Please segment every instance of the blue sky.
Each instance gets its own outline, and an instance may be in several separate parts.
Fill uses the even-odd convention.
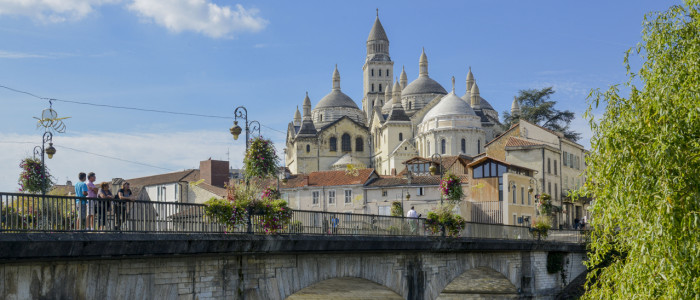
[[[585,99],[590,90],[624,82],[623,52],[640,41],[642,18],[649,11],[664,10],[679,1],[354,1],[283,1],[143,0],[64,0],[59,3],[43,0],[0,1],[0,84],[51,98],[232,117],[235,106],[246,105],[250,118],[263,122],[262,134],[273,139],[281,150],[284,142],[284,130],[308,90],[313,106],[330,91],[333,66],[338,63],[342,90],[360,104],[366,38],[373,23],[376,7],[390,40],[390,50],[397,74],[404,65],[410,82],[417,77],[421,47],[425,47],[429,62],[430,76],[449,89],[451,76],[456,76],[458,93],[464,93],[466,72],[471,65],[482,94],[499,112],[509,109],[513,96],[521,89],[555,86],[558,108],[576,111],[575,129],[585,134],[581,143],[588,146],[590,133],[580,115],[587,107]],[[54,144],[153,165],[161,169],[124,162],[62,148],[48,165],[59,182],[75,178],[78,171],[97,171],[99,181],[115,177],[129,178],[197,167],[200,159],[231,159],[232,166],[240,166],[244,141],[232,141],[228,132],[231,120],[168,115],[103,108],[55,102],[59,116],[69,116],[66,133],[54,137]],[[13,142],[41,142],[35,118],[49,103],[0,88],[0,191],[15,190],[19,159],[31,154],[33,145]]]

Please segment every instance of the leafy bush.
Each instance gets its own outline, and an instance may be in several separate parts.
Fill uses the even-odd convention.
[[[543,193],[537,203],[537,208],[541,215],[546,216],[547,216],[551,215],[553,211],[553,207],[551,203],[551,197],[548,193]]]
[[[548,232],[551,228],[551,223],[549,219],[549,217],[544,216],[540,216],[533,222],[532,227],[530,231],[532,234],[546,239],[548,236]]]
[[[466,224],[466,221],[459,215],[452,212],[455,206],[450,204],[446,205],[443,205],[437,208],[435,212],[428,212],[426,220],[426,226],[429,231],[434,234],[441,232],[444,225],[446,236],[457,237]]]

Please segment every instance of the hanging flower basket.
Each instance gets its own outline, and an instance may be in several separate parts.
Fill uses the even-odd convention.
[[[245,174],[246,179],[249,179],[253,177],[266,178],[276,175],[278,171],[277,166],[279,158],[276,153],[273,144],[270,140],[260,137],[256,137],[250,140],[249,148],[244,158]]]
[[[442,195],[447,199],[454,202],[459,202],[464,196],[460,178],[453,174],[447,172],[441,180],[440,186]]]
[[[49,170],[45,168],[45,177],[42,173],[42,165],[40,160],[33,158],[24,158],[19,165],[22,170],[18,182],[20,186],[20,192],[33,193],[39,193],[43,190],[48,191],[53,183],[50,177]]]
[[[549,194],[543,193],[540,197],[539,201],[537,203],[537,209],[541,215],[547,216],[552,214],[553,212],[553,207],[551,203],[551,197]]]

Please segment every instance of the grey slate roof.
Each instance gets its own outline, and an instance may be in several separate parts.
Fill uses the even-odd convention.
[[[369,43],[369,41],[380,40],[384,40],[388,41],[388,38],[384,29],[378,17],[377,17],[371,30],[367,40]]]
[[[445,95],[447,92],[439,83],[427,76],[422,76],[413,81],[405,87],[402,91],[402,96],[406,96],[418,94],[441,94]]]
[[[409,121],[410,123],[410,119],[405,112],[402,105],[399,103],[395,103],[392,107],[391,111],[388,116],[386,120],[387,122],[394,121]]]
[[[303,120],[302,125],[300,129],[297,134],[297,137],[302,136],[314,136],[318,133],[314,125],[312,120],[311,120],[307,118]]]
[[[347,107],[352,108],[359,109],[356,103],[348,96],[339,90],[333,90],[321,99],[314,109],[322,108],[335,107]]]
[[[487,100],[482,97],[480,97],[480,105],[482,109],[495,110],[492,106]],[[471,102],[470,98],[470,94],[467,93],[460,98],[462,99],[468,103],[470,103]]]

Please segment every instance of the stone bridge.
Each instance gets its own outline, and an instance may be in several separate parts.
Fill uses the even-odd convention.
[[[584,271],[585,247],[579,244],[527,240],[451,239],[428,237],[317,236],[309,235],[283,235],[271,236],[226,234],[2,233],[0,239],[0,299],[320,299],[551,299],[568,283]],[[552,251],[564,256],[564,271],[553,274],[547,272],[547,256]],[[566,275],[566,282],[562,282],[562,274]]]

